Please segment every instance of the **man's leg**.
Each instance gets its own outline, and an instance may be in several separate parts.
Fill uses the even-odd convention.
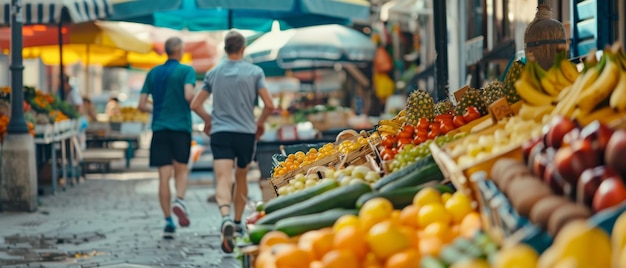
[[[170,178],[171,178],[173,169],[172,165],[166,165],[158,168],[159,182],[159,192],[158,194],[161,207],[165,217],[167,218],[171,216],[171,193],[169,185]]]
[[[235,211],[234,216],[235,223],[240,223],[245,207],[247,201],[248,193],[247,176],[249,169],[249,165],[244,168],[237,167],[235,173],[235,193],[233,198],[234,206]]]
[[[222,250],[227,253],[232,253],[234,249],[234,239],[235,225],[232,221],[230,215],[230,206],[232,199],[231,195],[232,183],[232,176],[233,178],[232,170],[233,160],[229,159],[219,159],[214,161],[214,170],[217,183],[216,184],[216,200],[221,214],[223,218],[221,227],[222,243]]]
[[[177,218],[181,227],[185,227],[189,226],[190,222],[187,213],[186,207],[184,201],[186,191],[188,182],[188,168],[186,163],[182,163],[175,161],[173,166],[175,182],[176,192],[176,198],[173,204],[173,211]]]
[[[163,238],[168,239],[172,239],[175,232],[175,226],[171,216],[171,194],[169,184],[170,179],[173,174],[172,157],[172,153],[168,145],[168,133],[165,131],[155,131],[152,138],[150,150],[150,167],[158,167],[159,183],[159,189],[158,194],[159,200],[166,222],[164,230]]]

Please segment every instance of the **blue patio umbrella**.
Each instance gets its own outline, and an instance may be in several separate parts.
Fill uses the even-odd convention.
[[[217,30],[225,30],[233,28],[266,32],[271,29],[273,21],[277,20],[280,24],[282,29],[294,28],[324,24],[338,24],[349,25],[353,19],[366,20],[369,16],[369,4],[364,0],[266,0],[262,1],[252,0],[113,0],[114,15],[107,19],[112,20],[135,22],[176,29],[186,29],[192,31]]]
[[[281,69],[294,71],[298,70],[332,68],[337,64],[346,63],[352,63],[358,65],[367,64],[373,60],[376,48],[375,44],[364,34],[351,28],[340,25],[321,25],[283,31],[272,31],[262,36],[246,48],[245,56],[252,62],[258,65],[270,74],[279,73]]]

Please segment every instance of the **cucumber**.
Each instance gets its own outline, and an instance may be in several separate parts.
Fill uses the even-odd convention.
[[[319,213],[307,215],[291,217],[278,221],[275,226],[277,231],[281,231],[291,237],[299,235],[312,230],[316,230],[332,226],[340,217],[350,214],[353,215],[357,215],[358,211],[354,209],[332,209],[327,211]]]
[[[327,180],[329,181],[324,181],[314,186],[292,194],[284,196],[280,196],[269,201],[265,205],[265,213],[269,214],[278,210],[295,204],[311,198],[318,195],[322,193],[336,188],[340,186],[338,182],[333,180]]]
[[[274,230],[274,225],[260,225],[256,224],[252,229],[248,231],[248,235],[251,243],[258,245],[265,234],[269,233],[269,232]]]
[[[279,210],[265,216],[258,221],[257,224],[274,224],[280,220],[291,217],[317,213],[336,208],[355,209],[355,203],[360,196],[364,194],[372,191],[371,187],[365,183],[356,183],[340,187],[323,193],[309,199]]]
[[[363,204],[369,200],[374,198],[381,197],[386,199],[390,201],[393,205],[395,209],[402,209],[408,205],[412,204],[414,197],[419,191],[428,186],[432,186],[442,193],[447,192],[451,193],[455,191],[448,186],[440,184],[430,185],[428,183],[417,186],[410,186],[398,189],[382,192],[375,192],[369,193],[362,195],[357,201],[356,206],[359,210]]]
[[[379,190],[386,185],[399,179],[426,165],[435,163],[432,155],[428,155],[412,164],[405,167],[400,170],[385,176],[372,185],[375,190]]]
[[[392,190],[399,189],[410,186],[417,186],[425,183],[431,181],[443,181],[444,177],[441,171],[436,163],[435,163],[422,167],[407,175],[393,182],[386,185],[378,191],[383,192]]]

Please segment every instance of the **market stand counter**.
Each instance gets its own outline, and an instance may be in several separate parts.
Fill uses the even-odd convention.
[[[63,179],[62,188],[64,191],[66,182],[71,186],[79,183],[81,172],[79,163],[82,157],[77,137],[79,126],[79,120],[74,119],[57,122],[53,124],[39,124],[35,125],[35,135],[34,139],[36,150],[36,154],[39,182],[39,191],[45,193],[48,189],[51,194],[55,194],[58,188],[59,176]]]

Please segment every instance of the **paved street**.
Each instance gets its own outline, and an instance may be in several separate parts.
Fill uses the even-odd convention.
[[[189,228],[178,228],[175,241],[166,241],[161,239],[164,223],[157,199],[157,181],[154,172],[138,172],[122,174],[89,175],[86,181],[54,196],[44,196],[40,198],[40,207],[36,213],[0,213],[0,267],[201,267],[241,267],[240,263],[234,254],[222,254],[219,245],[219,227],[221,219],[215,203],[206,203],[207,196],[214,192],[211,172],[204,172],[192,174],[186,201],[192,223]],[[261,194],[257,182],[250,181],[250,200],[261,200]]]

